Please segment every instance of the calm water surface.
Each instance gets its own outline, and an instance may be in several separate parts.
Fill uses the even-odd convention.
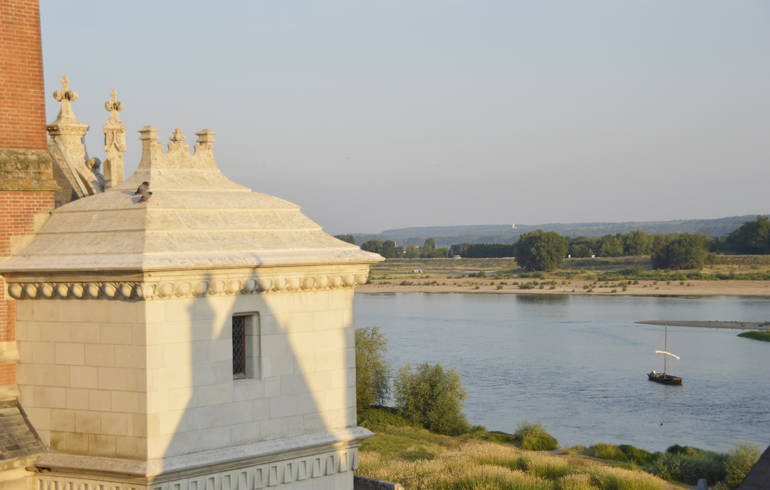
[[[664,327],[633,324],[640,319],[770,321],[770,299],[730,297],[688,298],[466,294],[356,294],[355,326],[379,325],[389,341],[389,357],[395,370],[409,363],[438,362],[459,371],[469,395],[464,407],[471,423],[483,425],[488,429],[513,432],[521,421],[540,421],[562,446],[601,442],[624,443],[659,451],[673,444],[685,444],[724,452],[737,440],[752,441],[764,447],[770,444],[770,344],[737,337],[737,330],[669,327],[669,349],[683,358],[669,362],[669,371],[684,378],[683,387],[667,386],[649,382],[645,374],[652,369],[662,371],[662,359],[653,352],[663,347]]]

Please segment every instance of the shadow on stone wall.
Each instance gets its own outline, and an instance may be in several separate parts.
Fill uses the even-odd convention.
[[[301,291],[243,294],[232,296],[203,296],[194,299],[187,309],[189,320],[189,362],[192,367],[186,402],[163,456],[164,473],[178,471],[185,467],[205,465],[214,460],[218,463],[232,462],[236,469],[215,473],[215,488],[242,490],[294,483],[303,488],[317,478],[333,479],[332,488],[352,488],[352,470],[357,467],[357,448],[348,448],[345,442],[334,443],[331,432],[354,428],[356,424],[355,397],[354,336],[352,320],[353,294],[339,291]],[[260,366],[258,375],[245,379],[233,379],[231,321],[233,314],[259,313]],[[319,335],[315,328],[341,312],[317,312],[310,305],[335,301],[335,295],[344,295],[344,306],[350,313],[338,328]],[[344,345],[339,359],[327,359],[323,355],[329,345]],[[210,476],[186,478],[191,486],[197,480],[198,489],[210,488]],[[168,394],[168,404],[180,403],[173,393],[186,394],[187,389],[171,389]],[[218,279],[209,275],[205,278],[210,286]],[[319,340],[314,349],[307,349],[313,339]],[[282,311],[273,311],[273,304],[281,305]],[[253,272],[249,279],[259,280],[259,275]],[[329,423],[344,420],[341,427]],[[297,295],[294,302],[287,295]],[[292,449],[293,454],[279,454]]]

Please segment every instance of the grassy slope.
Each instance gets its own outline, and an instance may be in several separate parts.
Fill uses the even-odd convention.
[[[600,488],[605,489],[647,490],[673,488],[669,483],[647,473],[627,467],[606,464],[576,455],[557,455],[540,452],[522,450],[508,444],[493,442],[484,439],[497,438],[495,434],[482,431],[458,437],[442,436],[413,425],[396,415],[380,409],[368,409],[359,414],[359,424],[375,432],[374,436],[363,441],[360,451],[358,474],[365,476],[399,483],[408,489],[567,489],[579,490]]]

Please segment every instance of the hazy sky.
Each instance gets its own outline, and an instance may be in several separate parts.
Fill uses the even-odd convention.
[[[103,105],[114,87],[125,107],[121,116],[127,127],[126,175],[134,171],[139,159],[138,128],[151,123],[166,142],[176,126],[194,143],[194,132],[206,127],[216,131],[215,155],[225,175],[260,192],[274,194],[301,205],[304,212],[331,233],[379,231],[388,228],[419,225],[649,220],[770,213],[770,2],[762,1],[461,1],[133,1],[129,2],[40,0],[48,119],[54,120],[59,106],[50,96],[64,72],[81,98],[72,106],[80,121],[91,126],[87,138],[89,155],[103,157],[103,125],[108,116]]]

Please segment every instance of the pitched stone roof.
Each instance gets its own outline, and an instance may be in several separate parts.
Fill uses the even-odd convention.
[[[0,402],[0,462],[4,462],[18,458],[32,455],[41,452],[45,450],[43,444],[27,419],[16,400]]]
[[[205,130],[198,133],[198,142],[192,155],[179,130],[172,135],[167,154],[156,140],[157,130],[148,126],[141,131],[142,157],[136,172],[124,183],[105,192],[69,203],[55,210],[29,245],[0,266],[3,272],[140,271],[323,264],[370,263],[380,261],[381,257],[330,236],[318,225],[303,215],[298,206],[277,197],[255,192],[228,179],[218,169],[213,153],[213,132]],[[148,182],[152,197],[144,203],[133,193],[142,182]]]

